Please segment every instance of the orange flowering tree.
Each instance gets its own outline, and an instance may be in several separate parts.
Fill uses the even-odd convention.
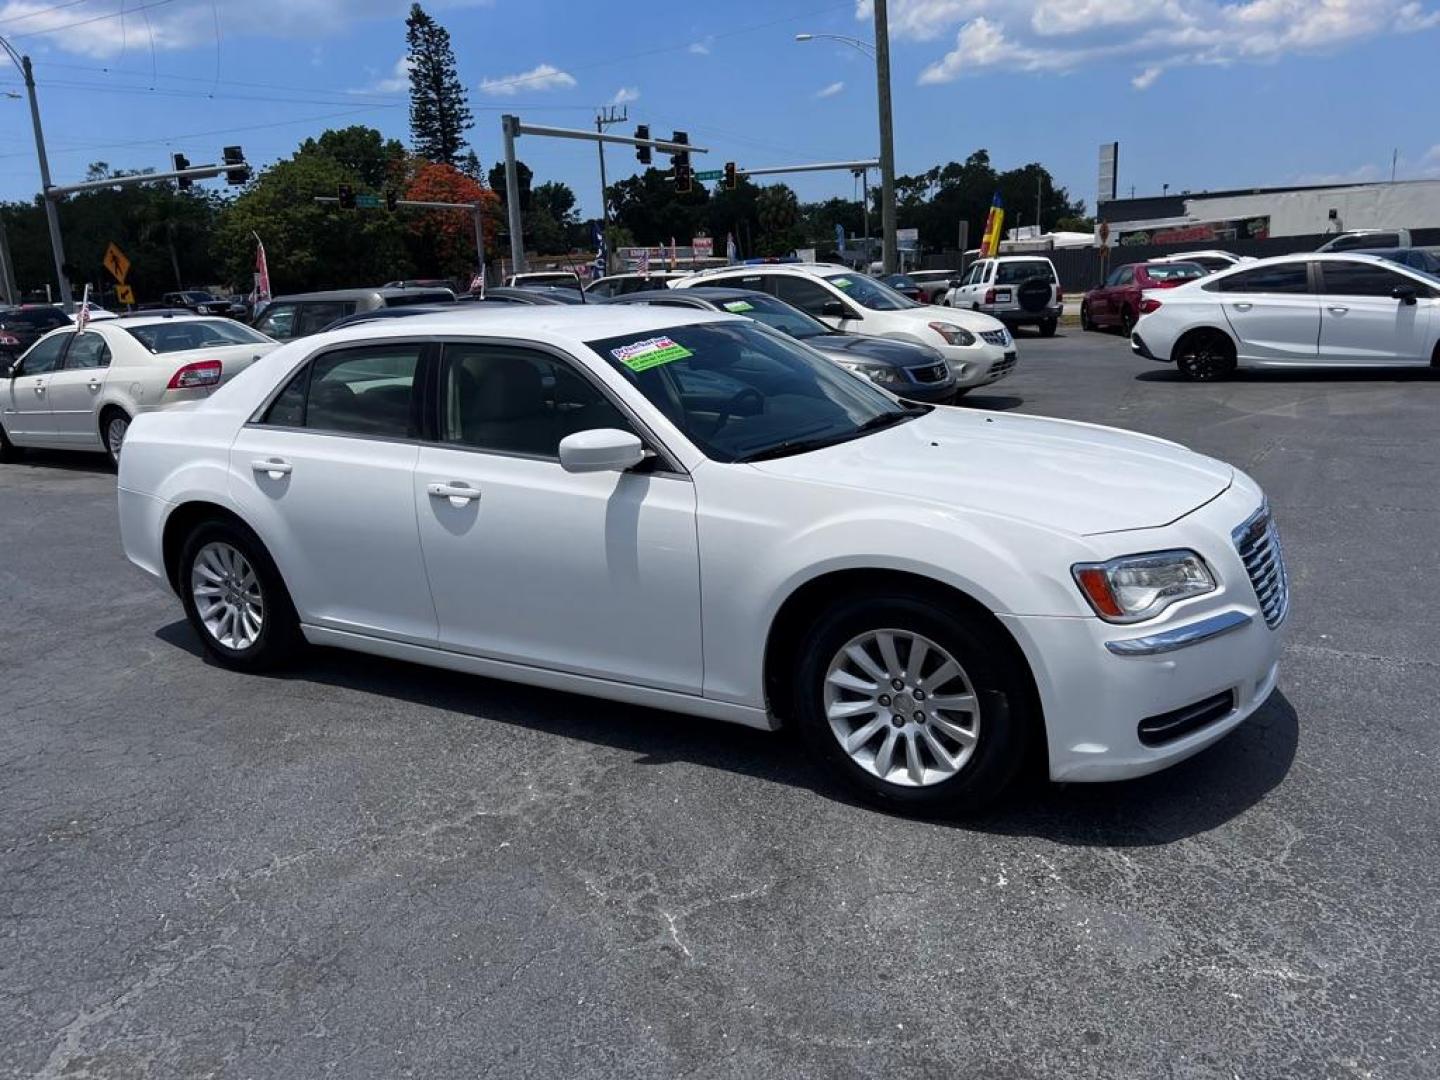
[[[415,263],[420,268],[433,268],[433,273],[467,281],[477,268],[472,215],[456,210],[410,210],[401,211],[407,224]],[[500,254],[498,239],[502,213],[500,201],[494,193],[467,174],[448,164],[411,159],[402,196],[405,200],[460,203],[481,203],[487,257],[492,260]]]

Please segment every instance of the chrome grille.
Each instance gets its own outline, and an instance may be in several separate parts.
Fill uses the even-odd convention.
[[[949,374],[948,365],[944,363],[937,364],[906,369],[912,380],[921,383],[934,383],[943,381]]]
[[[1272,629],[1278,627],[1288,613],[1288,579],[1280,540],[1267,503],[1232,532],[1232,539],[1245,567],[1266,622]]]
[[[1003,327],[997,330],[987,331],[981,332],[980,337],[988,344],[1004,347],[1009,345],[1012,339],[1008,331]]]

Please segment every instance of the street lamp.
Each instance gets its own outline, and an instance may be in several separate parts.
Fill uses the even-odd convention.
[[[20,55],[8,41],[0,36],[0,47],[22,73],[28,97],[40,171],[42,191],[61,301],[66,312],[72,308],[73,300],[69,282],[64,269],[64,253],[56,203],[51,196],[51,180],[38,106],[31,62],[29,57]]]
[[[819,39],[834,40],[857,49],[875,62],[876,68],[879,129],[879,154],[882,188],[881,206],[882,242],[882,261],[886,273],[896,273],[898,256],[896,230],[893,135],[888,38],[888,18],[885,0],[873,0],[875,34],[873,43],[844,35],[801,33],[795,35],[796,42],[806,42]]]

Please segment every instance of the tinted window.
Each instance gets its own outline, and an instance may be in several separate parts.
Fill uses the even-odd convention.
[[[743,289],[761,292],[767,291],[765,276],[756,274],[738,274],[703,278],[703,284],[707,286]]]
[[[1417,283],[1406,277],[1380,266],[1361,262],[1327,262],[1322,263],[1322,291],[1329,295],[1376,297],[1390,297],[1392,290],[1398,286],[1417,287]]]
[[[297,338],[320,332],[334,322],[349,315],[354,314],[357,309],[357,301],[320,301],[303,303],[298,306],[293,333]]]
[[[22,360],[21,375],[36,375],[51,372],[57,368],[65,347],[73,335],[61,333],[43,339],[24,355]]]
[[[869,309],[887,311],[911,309],[919,305],[874,279],[858,274],[826,275],[825,280],[855,302]]]
[[[1399,247],[1401,242],[1399,234],[1393,233],[1374,233],[1345,236],[1339,238],[1330,244],[1328,250],[1333,251],[1345,251],[1373,247]]]
[[[777,275],[773,280],[774,290],[779,299],[813,316],[820,316],[826,303],[839,302],[832,293],[818,283],[799,276]]]
[[[1115,283],[1120,286],[1131,284],[1134,278],[1134,267],[1130,265],[1119,268],[1115,276]]]
[[[294,327],[296,308],[294,304],[271,304],[254,324],[256,329],[272,338],[280,340],[287,340],[294,336]]]
[[[65,357],[65,370],[105,368],[109,366],[111,355],[108,347],[100,334],[92,332],[76,335]]]
[[[267,343],[267,339],[261,334],[230,320],[209,320],[179,321],[132,326],[128,325],[124,328],[151,352],[157,354],[203,348]]]
[[[970,269],[964,280],[965,285],[978,284],[982,278],[985,268],[984,264],[977,264]]]
[[[1126,268],[1120,267],[1113,271],[1105,280],[1105,287],[1114,287],[1120,283],[1121,275]]]
[[[1196,263],[1168,263],[1166,264],[1150,264],[1145,268],[1147,276],[1151,279],[1157,281],[1174,281],[1178,282],[1192,280],[1205,276],[1205,270]]]
[[[423,346],[411,343],[341,350],[321,355],[293,378],[267,411],[265,422],[269,424],[392,438],[412,437],[414,433],[414,384]]]
[[[459,344],[446,346],[443,365],[440,437],[445,442],[493,452],[525,454],[557,458],[559,441],[575,432],[604,428],[632,431],[631,425],[617,407],[587,379],[568,364],[542,352],[508,346]]]
[[[456,298],[449,289],[420,293],[418,292],[400,296],[388,296],[383,300],[386,307],[396,307],[452,302]],[[350,301],[349,308],[350,313],[355,310],[355,303]]]
[[[727,313],[741,315],[755,320],[798,339],[814,338],[834,333],[829,327],[789,303],[765,294],[753,293],[749,295],[720,302],[718,308]]]
[[[1255,293],[1284,293],[1297,294],[1309,292],[1306,262],[1289,262],[1239,271],[1219,278],[1206,287],[1217,291]]]
[[[996,285],[1019,284],[1037,277],[1052,283],[1055,279],[1054,272],[1048,260],[1034,259],[1001,262],[997,264]]]

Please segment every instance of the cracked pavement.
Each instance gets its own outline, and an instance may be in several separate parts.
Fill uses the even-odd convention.
[[[42,454],[0,469],[0,611],[5,612],[0,719],[0,1077],[971,1077],[985,1080],[1440,1077],[1440,852],[1436,537],[1440,535],[1440,379],[1423,373],[1261,375],[1213,386],[1184,385],[1165,367],[1132,359],[1121,339],[1071,330],[1050,341],[1022,337],[1020,373],[971,403],[1111,423],[1175,439],[1249,469],[1268,490],[1286,543],[1295,595],[1279,692],[1259,715],[1210,751],[1158,776],[1119,785],[1032,785],[985,818],[956,826],[903,820],[856,805],[809,767],[790,738],[357,656],[322,651],[284,678],[239,677],[205,663],[175,601],[122,559],[111,475],[83,455]]]

